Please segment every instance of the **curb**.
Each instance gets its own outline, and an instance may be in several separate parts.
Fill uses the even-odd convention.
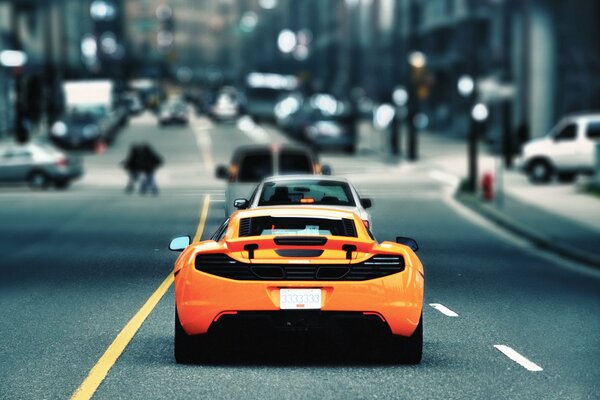
[[[489,220],[518,236],[527,240],[537,247],[541,249],[582,264],[595,269],[600,269],[600,257],[585,251],[571,248],[560,244],[553,240],[541,235],[522,225],[488,205],[484,204],[474,195],[467,193],[457,191],[454,196],[457,201]]]

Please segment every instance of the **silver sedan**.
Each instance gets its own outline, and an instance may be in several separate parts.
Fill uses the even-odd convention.
[[[75,179],[80,177],[83,173],[81,158],[68,156],[64,153],[47,144],[37,143],[29,143],[24,145],[10,144],[0,147],[0,184],[27,183],[34,189],[44,189],[53,184],[56,188],[65,189]]]
[[[288,175],[286,176],[275,176],[264,179],[255,189],[250,199],[238,199],[234,200],[234,206],[239,209],[267,206],[280,206],[300,205],[305,206],[310,205],[322,208],[331,208],[342,209],[354,212],[359,215],[368,228],[372,228],[371,216],[366,209],[372,207],[372,200],[365,198],[361,198],[352,184],[346,178],[331,176],[309,175]]]

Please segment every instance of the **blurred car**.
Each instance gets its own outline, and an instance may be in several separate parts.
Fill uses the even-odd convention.
[[[130,115],[138,115],[145,109],[138,93],[134,92],[125,92],[122,97],[122,101],[127,110]]]
[[[310,207],[262,207],[237,212],[219,228],[210,240],[190,244],[190,236],[173,239],[168,247],[175,251],[184,250],[174,265],[175,315],[174,355],[178,363],[210,360],[214,348],[209,341],[228,331],[251,333],[254,327],[262,333],[269,328],[282,332],[312,331],[322,333],[334,332],[347,337],[358,332],[357,341],[367,338],[383,350],[380,354],[386,361],[416,364],[421,361],[423,342],[423,305],[424,269],[415,251],[419,248],[414,240],[400,237],[394,242],[377,243],[356,214],[348,211]]]
[[[566,182],[573,181],[578,174],[593,174],[596,166],[596,147],[600,142],[600,114],[580,114],[563,118],[547,135],[530,141],[523,146],[522,155],[517,161],[517,165],[528,174],[531,181],[535,183],[547,183],[556,175],[560,181]]]
[[[243,105],[243,101],[240,95],[234,87],[226,86],[219,91],[213,104],[209,108],[209,116],[215,120],[220,121],[226,121],[235,120],[240,114]]]
[[[37,143],[30,143],[25,145],[13,144],[0,147],[0,183],[27,183],[33,189],[45,189],[51,184],[60,189],[66,189],[72,181],[83,175],[82,160],[78,157],[68,156],[64,153],[47,144]]]
[[[276,175],[303,174],[329,174],[331,169],[327,166],[321,167],[315,155],[309,149],[299,146],[275,144],[277,145],[251,145],[238,148],[234,153],[229,167],[222,165],[216,167],[216,178],[228,180],[226,193],[225,213],[227,217],[234,211],[233,200],[239,198],[248,198],[251,192],[261,180],[269,176]]]
[[[256,121],[275,121],[275,107],[278,101],[287,91],[279,89],[269,88],[249,88],[246,93],[247,100],[246,113]]]
[[[357,145],[358,138],[354,124],[351,106],[348,102],[344,102],[326,94],[317,94],[311,98],[311,106],[315,109],[309,117],[310,122],[304,124],[303,138],[314,150],[322,150],[335,149],[342,150],[348,153],[354,153]]]
[[[104,142],[108,143],[113,140],[119,128],[119,121],[117,117],[109,112],[103,107],[91,107],[87,108],[76,108],[67,112],[51,126],[49,137],[57,146],[64,148],[73,149],[92,148],[99,142]]]
[[[158,123],[162,126],[172,124],[176,124],[187,125],[189,121],[188,118],[188,109],[186,103],[182,101],[178,100],[169,100],[160,107],[158,114]]]
[[[372,229],[372,218],[366,209],[372,206],[371,199],[361,198],[352,184],[345,178],[340,177],[307,175],[291,175],[289,176],[276,176],[266,178],[259,184],[249,200],[243,199],[235,199],[234,208],[241,209],[271,206],[314,206],[322,208],[335,208],[357,213],[367,228]]]
[[[304,128],[311,122],[315,110],[305,99],[303,95],[299,93],[293,93],[282,98],[275,106],[275,112],[276,122],[279,127],[291,137],[299,140],[303,139]]]
[[[297,90],[299,86],[298,77],[291,75],[284,75],[276,73],[250,72],[246,78],[246,89],[245,93],[246,101],[246,113],[256,121],[275,121],[276,117],[275,112],[275,107],[279,101],[293,91]]]

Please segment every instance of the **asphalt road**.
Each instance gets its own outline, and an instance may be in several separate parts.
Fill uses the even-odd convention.
[[[600,280],[597,275],[577,272],[496,231],[449,199],[447,184],[432,178],[426,161],[415,165],[390,165],[367,153],[354,158],[334,154],[323,156],[335,172],[352,178],[362,195],[374,199],[372,211],[376,237],[382,240],[401,235],[417,238],[426,272],[424,358],[418,366],[384,365],[369,355],[374,344],[367,338],[349,342],[345,338],[284,336],[272,345],[256,349],[246,332],[238,332],[221,345],[224,352],[217,363],[209,365],[176,365],[173,356],[174,299],[172,286],[158,303],[108,373],[93,396],[98,399],[203,398],[393,398],[452,399],[475,398],[508,399],[597,399],[600,392]],[[167,251],[167,244],[173,236],[196,233],[206,195],[211,196],[203,237],[211,235],[223,218],[224,183],[212,179],[215,164],[226,162],[237,144],[282,140],[271,127],[245,127],[245,133],[233,124],[216,125],[203,118],[194,118],[190,126],[159,129],[148,113],[134,120],[105,154],[85,156],[86,177],[66,191],[31,192],[26,188],[0,188],[0,399],[70,398],[115,338],[169,274],[177,254]],[[131,142],[148,141],[166,158],[158,177],[161,193],[157,196],[125,195],[123,189],[127,178],[119,166]],[[494,346],[506,345],[528,360],[517,363]]]

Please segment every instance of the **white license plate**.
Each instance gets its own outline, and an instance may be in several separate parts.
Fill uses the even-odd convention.
[[[280,309],[321,309],[321,289],[280,289]]]

